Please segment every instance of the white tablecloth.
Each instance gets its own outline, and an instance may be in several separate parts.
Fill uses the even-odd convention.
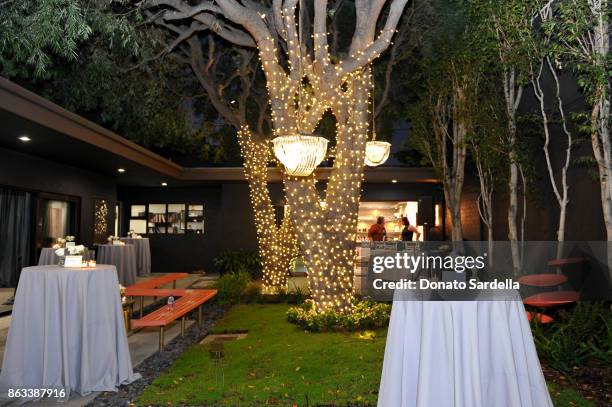
[[[103,264],[110,264],[115,266],[117,270],[119,281],[123,286],[128,286],[136,283],[137,270],[136,261],[136,253],[134,245],[130,244],[120,245],[111,245],[105,244],[97,246],[97,262]]]
[[[400,291],[396,292],[387,339],[378,403],[378,407],[553,407],[542,372],[523,305],[517,292],[508,292],[505,300],[467,301],[399,301]]]
[[[133,244],[135,247],[136,260],[137,274],[139,276],[149,276],[151,273],[151,254],[149,238],[121,238],[121,242],[122,241],[127,244]]]
[[[55,266],[39,266],[23,268],[16,294],[0,378],[0,390],[4,399],[9,388],[64,389],[67,398],[72,390],[83,395],[96,391],[113,391],[120,385],[135,381],[139,376],[133,372],[124,323],[116,271],[113,265],[99,265],[94,269],[74,269]]]

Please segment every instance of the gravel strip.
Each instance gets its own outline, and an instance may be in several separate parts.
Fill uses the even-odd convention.
[[[229,307],[215,302],[214,303],[206,304],[202,307],[203,315],[202,322],[199,326],[196,322],[187,330],[184,337],[178,336],[174,339],[165,345],[163,353],[157,352],[152,355],[135,368],[134,371],[141,374],[142,378],[128,385],[121,386],[117,392],[103,392],[86,406],[124,407],[127,406],[137,399],[152,382],[172,365],[177,358],[188,348],[194,344],[199,343],[208,333],[211,327],[219,318],[223,316]],[[197,317],[197,311],[191,314],[192,317]],[[153,308],[154,304],[149,307]]]

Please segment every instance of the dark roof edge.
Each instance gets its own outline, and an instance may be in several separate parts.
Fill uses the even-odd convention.
[[[183,167],[158,155],[153,152],[102,127],[14,83],[4,77],[0,77],[0,108],[31,121],[79,140],[111,152],[168,176],[179,178],[182,172]]]
[[[421,167],[378,167],[374,168],[366,167],[365,172],[365,181],[371,183],[388,183],[395,179],[399,183],[439,183],[435,176],[433,169]],[[240,182],[245,181],[244,172],[242,167],[196,167],[192,168],[184,168],[181,179],[185,180],[202,181],[235,181]],[[282,172],[280,168],[271,166],[268,170],[268,182],[282,182]],[[315,172],[317,179],[323,181],[328,180],[332,172],[332,168],[320,167]]]

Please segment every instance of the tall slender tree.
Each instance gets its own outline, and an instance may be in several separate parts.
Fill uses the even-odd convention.
[[[612,12],[610,3],[606,0],[560,0],[553,3],[554,17],[547,27],[555,45],[555,51],[563,64],[566,64],[578,74],[578,84],[590,107],[587,130],[590,135],[593,153],[597,166],[599,176],[601,204],[608,242],[612,241],[612,143],[610,136],[612,58],[610,51],[610,19]],[[608,248],[608,263],[610,278],[612,278],[612,248]]]
[[[493,66],[498,71],[505,104],[507,131],[506,140],[509,162],[508,191],[509,195],[508,214],[508,236],[511,246],[513,268],[515,272],[519,272],[522,266],[521,243],[524,239],[524,228],[526,213],[526,179],[520,151],[517,130],[517,114],[524,90],[529,82],[529,62],[532,33],[531,21],[540,1],[509,0],[501,2],[490,0],[477,0],[472,3],[473,18],[481,22],[477,29],[483,36],[489,38],[488,45],[492,50],[495,57]],[[522,192],[523,199],[521,208],[519,197]],[[519,221],[519,212],[522,208],[522,217]]]
[[[494,198],[499,187],[504,181],[508,167],[506,146],[504,141],[506,133],[505,114],[503,104],[500,100],[499,89],[494,86],[495,82],[484,80],[478,96],[478,108],[475,112],[473,130],[470,140],[469,150],[479,181],[480,190],[477,200],[477,204],[480,217],[487,230],[487,250],[490,267],[493,267],[494,253]]]
[[[561,96],[562,84],[559,78],[560,70],[559,56],[554,53],[555,47],[551,40],[551,24],[554,24],[554,2],[549,2],[539,12],[534,20],[534,57],[530,70],[531,81],[536,99],[538,100],[544,135],[544,141],[543,148],[548,176],[554,196],[559,206],[559,221],[557,231],[557,257],[561,258],[563,251],[563,243],[565,239],[565,229],[567,213],[567,208],[569,201],[569,185],[567,179],[568,171],[570,166],[573,141],[573,136],[563,100]],[[558,121],[564,136],[564,147],[565,157],[560,168],[554,168],[551,158],[550,148],[551,142],[555,142],[551,137],[551,121]],[[546,95],[543,79],[546,74],[553,80],[554,86],[552,94]],[[552,109],[549,107],[552,99]]]
[[[460,3],[436,2],[433,4],[434,14],[443,21],[437,21],[432,24],[431,32],[426,36],[429,48],[424,49],[423,66],[425,85],[420,102],[410,109],[409,116],[412,124],[411,143],[416,149],[436,171],[444,187],[445,202],[450,216],[452,241],[463,242],[463,231],[461,215],[461,204],[469,140],[473,131],[474,119],[477,108],[476,101],[479,85],[482,78],[482,62],[479,55],[473,52],[473,38],[467,12],[467,5]]]
[[[478,76],[465,67],[472,67],[459,58],[451,56],[450,61],[445,59],[440,61],[438,69],[433,69],[428,79],[426,94],[422,101],[413,107],[411,117],[413,126],[412,143],[415,147],[435,169],[443,183],[445,200],[450,216],[452,242],[463,242],[461,214],[461,200],[465,175],[465,167],[469,134],[471,127],[470,105],[477,85]]]

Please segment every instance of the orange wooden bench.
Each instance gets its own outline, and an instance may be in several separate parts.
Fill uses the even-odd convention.
[[[144,297],[152,297],[176,295],[181,296],[176,294],[164,294],[160,292],[158,287],[171,283],[173,284],[173,289],[176,289],[176,281],[189,276],[189,273],[173,273],[158,277],[157,277],[138,283],[126,287],[124,295],[130,297],[140,297],[139,300],[140,316],[142,319],[144,307]]]
[[[166,305],[159,309],[137,320],[132,321],[133,328],[152,327],[159,327],[159,350],[162,351],[164,347],[164,331],[166,326],[180,318],[181,320],[181,336],[184,336],[185,328],[185,319],[187,314],[198,307],[198,324],[201,323],[201,306],[217,294],[217,290],[213,289],[199,289],[197,290],[182,290],[184,295],[174,303],[173,307]]]
[[[190,294],[196,293],[203,290],[201,289],[187,289],[165,288],[131,288],[128,290],[126,289],[125,295],[135,297],[170,297],[168,296],[181,297]]]

